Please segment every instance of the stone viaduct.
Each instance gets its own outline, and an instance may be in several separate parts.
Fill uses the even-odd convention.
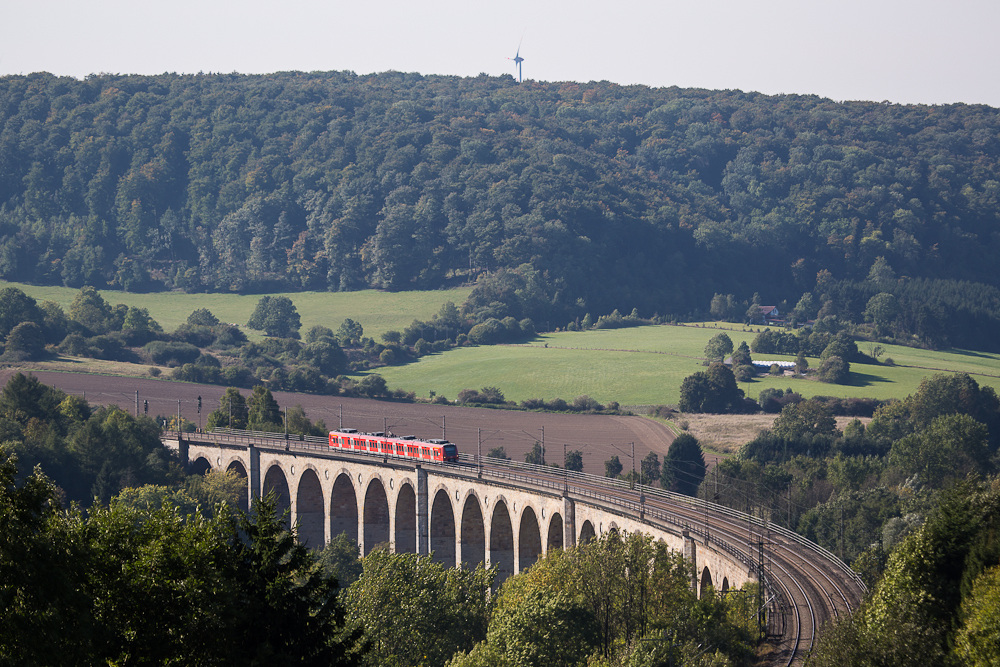
[[[289,510],[290,523],[297,525],[300,542],[319,548],[342,532],[358,542],[362,555],[385,543],[392,551],[431,554],[434,560],[448,566],[497,565],[501,579],[528,568],[550,549],[568,547],[610,531],[645,532],[683,553],[696,566],[692,585],[699,591],[712,584],[722,590],[739,587],[757,577],[736,549],[719,549],[720,544],[680,520],[674,525],[643,511],[639,498],[625,505],[613,501],[606,490],[588,490],[575,481],[572,485],[553,476],[532,476],[517,467],[492,466],[487,470],[472,464],[441,464],[331,451],[321,439],[285,440],[249,435],[209,433],[205,434],[166,434],[164,444],[178,452],[187,469],[204,474],[210,470],[233,471],[247,479],[248,497],[275,492],[279,511]]]

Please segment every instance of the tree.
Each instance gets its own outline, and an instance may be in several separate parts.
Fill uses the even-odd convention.
[[[564,463],[564,466],[567,471],[583,472],[583,456],[581,450],[570,450],[566,452]]]
[[[347,359],[343,351],[333,338],[324,337],[308,344],[299,352],[299,359],[310,364],[323,374],[332,377],[338,375],[346,369]]]
[[[301,323],[299,315],[291,299],[284,296],[262,296],[246,325],[251,328],[264,331],[267,336],[286,338],[291,337],[297,338]]]
[[[97,290],[89,286],[84,286],[74,298],[69,311],[70,318],[96,334],[106,333],[111,330],[113,314],[111,306],[107,303]]]
[[[818,378],[824,382],[836,384],[844,384],[848,382],[850,377],[850,365],[841,357],[836,355],[832,355],[823,360],[817,372]]]
[[[362,560],[362,576],[347,589],[346,602],[351,621],[361,626],[370,645],[364,664],[400,667],[430,664],[440,665],[458,651],[471,649],[474,643],[486,637],[490,606],[490,587],[496,575],[496,568],[486,569],[481,564],[474,569],[447,568],[427,556],[407,553],[394,554],[382,549],[375,549]]]
[[[743,392],[738,388],[734,374],[728,367],[718,362],[710,365],[708,370],[699,372],[685,378],[681,383],[679,409],[684,412],[697,412],[724,413],[742,410]]]
[[[881,292],[871,298],[867,303],[864,313],[865,320],[873,323],[877,337],[889,334],[892,325],[899,313],[899,306],[898,301],[894,295],[886,292]]]
[[[964,620],[958,632],[955,651],[963,664],[972,667],[995,667],[998,662],[998,647],[1000,647],[1000,566],[995,566],[985,571],[975,579],[972,592],[962,603],[962,616]]]
[[[230,564],[233,579],[237,584],[240,609],[223,642],[231,662],[242,664],[354,664],[353,652],[360,639],[360,631],[344,629],[345,609],[338,597],[336,580],[326,575],[309,550],[297,540],[295,528],[288,530],[276,511],[276,500],[272,494],[264,498],[255,498],[249,514],[238,513],[229,525],[229,548],[234,555]]]
[[[818,310],[818,307],[812,293],[806,291],[799,300],[793,310],[793,314],[794,318],[797,323],[802,323],[814,318]]]
[[[901,438],[893,444],[889,454],[889,466],[905,478],[915,474],[919,476],[919,481],[933,488],[940,488],[946,479],[963,477],[970,472],[985,472],[989,461],[988,433],[986,426],[962,413],[938,417],[922,431]]]
[[[732,354],[732,363],[733,367],[748,365],[752,366],[752,360],[750,348],[744,339]]]
[[[363,328],[361,324],[347,317],[338,329],[336,336],[338,341],[342,347],[355,347],[359,346],[363,335]]]
[[[31,321],[25,321],[15,326],[7,337],[4,349],[4,356],[8,359],[39,359],[45,357],[45,342],[43,330],[39,325]]]
[[[707,468],[702,450],[696,438],[688,433],[680,433],[671,444],[664,460],[661,481],[662,486],[669,490],[691,496],[695,496],[699,487],[705,476]]]
[[[795,363],[795,367],[796,373],[800,374],[804,374],[808,369],[808,362],[804,353],[805,352],[800,351],[796,357]]]
[[[726,356],[733,352],[734,347],[732,341],[726,333],[722,332],[717,334],[710,339],[706,345],[704,351],[706,357],[711,361],[723,361]]]
[[[44,316],[36,301],[19,289],[12,287],[0,288],[0,339],[6,338],[16,325],[25,322],[33,322],[37,324],[42,324]]]
[[[85,594],[80,593],[79,562],[85,553],[61,531],[55,529],[60,507],[56,487],[38,469],[18,481],[17,458],[7,446],[0,446],[0,569],[4,583],[0,590],[0,654],[11,664],[69,664],[79,661],[81,651],[85,646],[75,630],[90,627]]]
[[[540,465],[545,465],[544,451],[540,442],[536,441],[530,451],[525,454],[525,462],[529,464]]]
[[[283,430],[283,420],[280,409],[270,390],[262,385],[255,385],[247,402],[247,427],[251,430],[274,431]]]
[[[485,455],[487,457],[503,460],[510,460],[510,458],[507,454],[503,446],[498,446],[490,449]]]
[[[837,432],[835,419],[828,408],[817,400],[807,400],[801,402],[788,404],[783,407],[780,414],[776,419],[771,430],[775,436],[789,440],[798,440],[807,435],[835,436]]]
[[[359,579],[363,570],[358,543],[349,537],[346,532],[341,532],[323,547],[318,554],[318,562],[324,569],[328,576],[335,578],[340,589],[346,589]]]
[[[379,374],[372,373],[364,376],[358,384],[359,390],[366,396],[373,398],[378,398],[388,395],[388,388],[385,379]]]
[[[189,324],[195,326],[202,326],[213,327],[219,325],[221,322],[211,311],[205,308],[197,308],[188,317],[186,321]]]
[[[658,456],[655,452],[651,451],[640,461],[641,480],[644,484],[652,484],[661,478],[661,464]]]
[[[144,344],[154,337],[157,332],[161,332],[162,328],[158,322],[150,316],[146,308],[133,307],[129,307],[122,322],[122,331],[127,337],[129,344],[133,345]]]
[[[710,305],[710,314],[712,318],[718,321],[738,321],[739,315],[739,307],[733,295],[729,294],[724,295],[720,294],[715,294],[712,299]]]
[[[210,429],[218,427],[225,428],[246,429],[249,416],[246,400],[238,389],[229,387],[221,398],[219,408],[210,413],[207,420],[207,427]]]
[[[605,461],[605,476],[613,479],[618,477],[621,473],[623,469],[623,466],[619,459],[618,455],[613,455],[611,458]]]

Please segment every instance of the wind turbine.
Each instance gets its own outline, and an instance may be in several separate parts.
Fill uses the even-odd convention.
[[[519,56],[519,51],[521,43],[520,41],[514,59],[508,58],[508,60],[513,60],[517,66],[518,72],[518,83],[520,84],[522,80],[521,71],[521,64],[525,59]],[[521,40],[523,42],[523,36]]]

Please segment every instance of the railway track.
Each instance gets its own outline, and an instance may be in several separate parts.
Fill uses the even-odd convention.
[[[724,506],[647,486],[554,468],[472,456],[461,453],[459,463],[420,463],[444,469],[457,476],[481,477],[518,488],[565,494],[577,501],[588,502],[625,515],[642,517],[651,524],[670,530],[684,530],[716,548],[723,550],[758,574],[764,584],[769,633],[777,639],[772,665],[799,665],[808,656],[825,624],[857,609],[866,590],[859,577],[832,553],[781,526]],[[309,437],[289,440],[282,434],[218,430],[201,436],[222,445],[245,446],[252,443],[261,448],[292,449],[330,458],[383,459],[382,455],[359,452],[331,452],[325,439]]]

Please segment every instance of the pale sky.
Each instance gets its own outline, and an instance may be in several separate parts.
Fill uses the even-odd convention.
[[[512,59],[520,44],[524,78],[542,81],[611,81],[620,83],[819,95],[837,100],[886,100],[902,103],[985,103],[1000,108],[1000,2],[994,0],[847,0],[824,2],[805,0],[662,0],[482,2],[478,0],[400,1],[287,0],[283,2],[214,0],[0,0],[0,75],[44,71],[81,78],[91,73],[242,72],[350,70],[360,74],[391,70],[463,76],[517,74]]]

